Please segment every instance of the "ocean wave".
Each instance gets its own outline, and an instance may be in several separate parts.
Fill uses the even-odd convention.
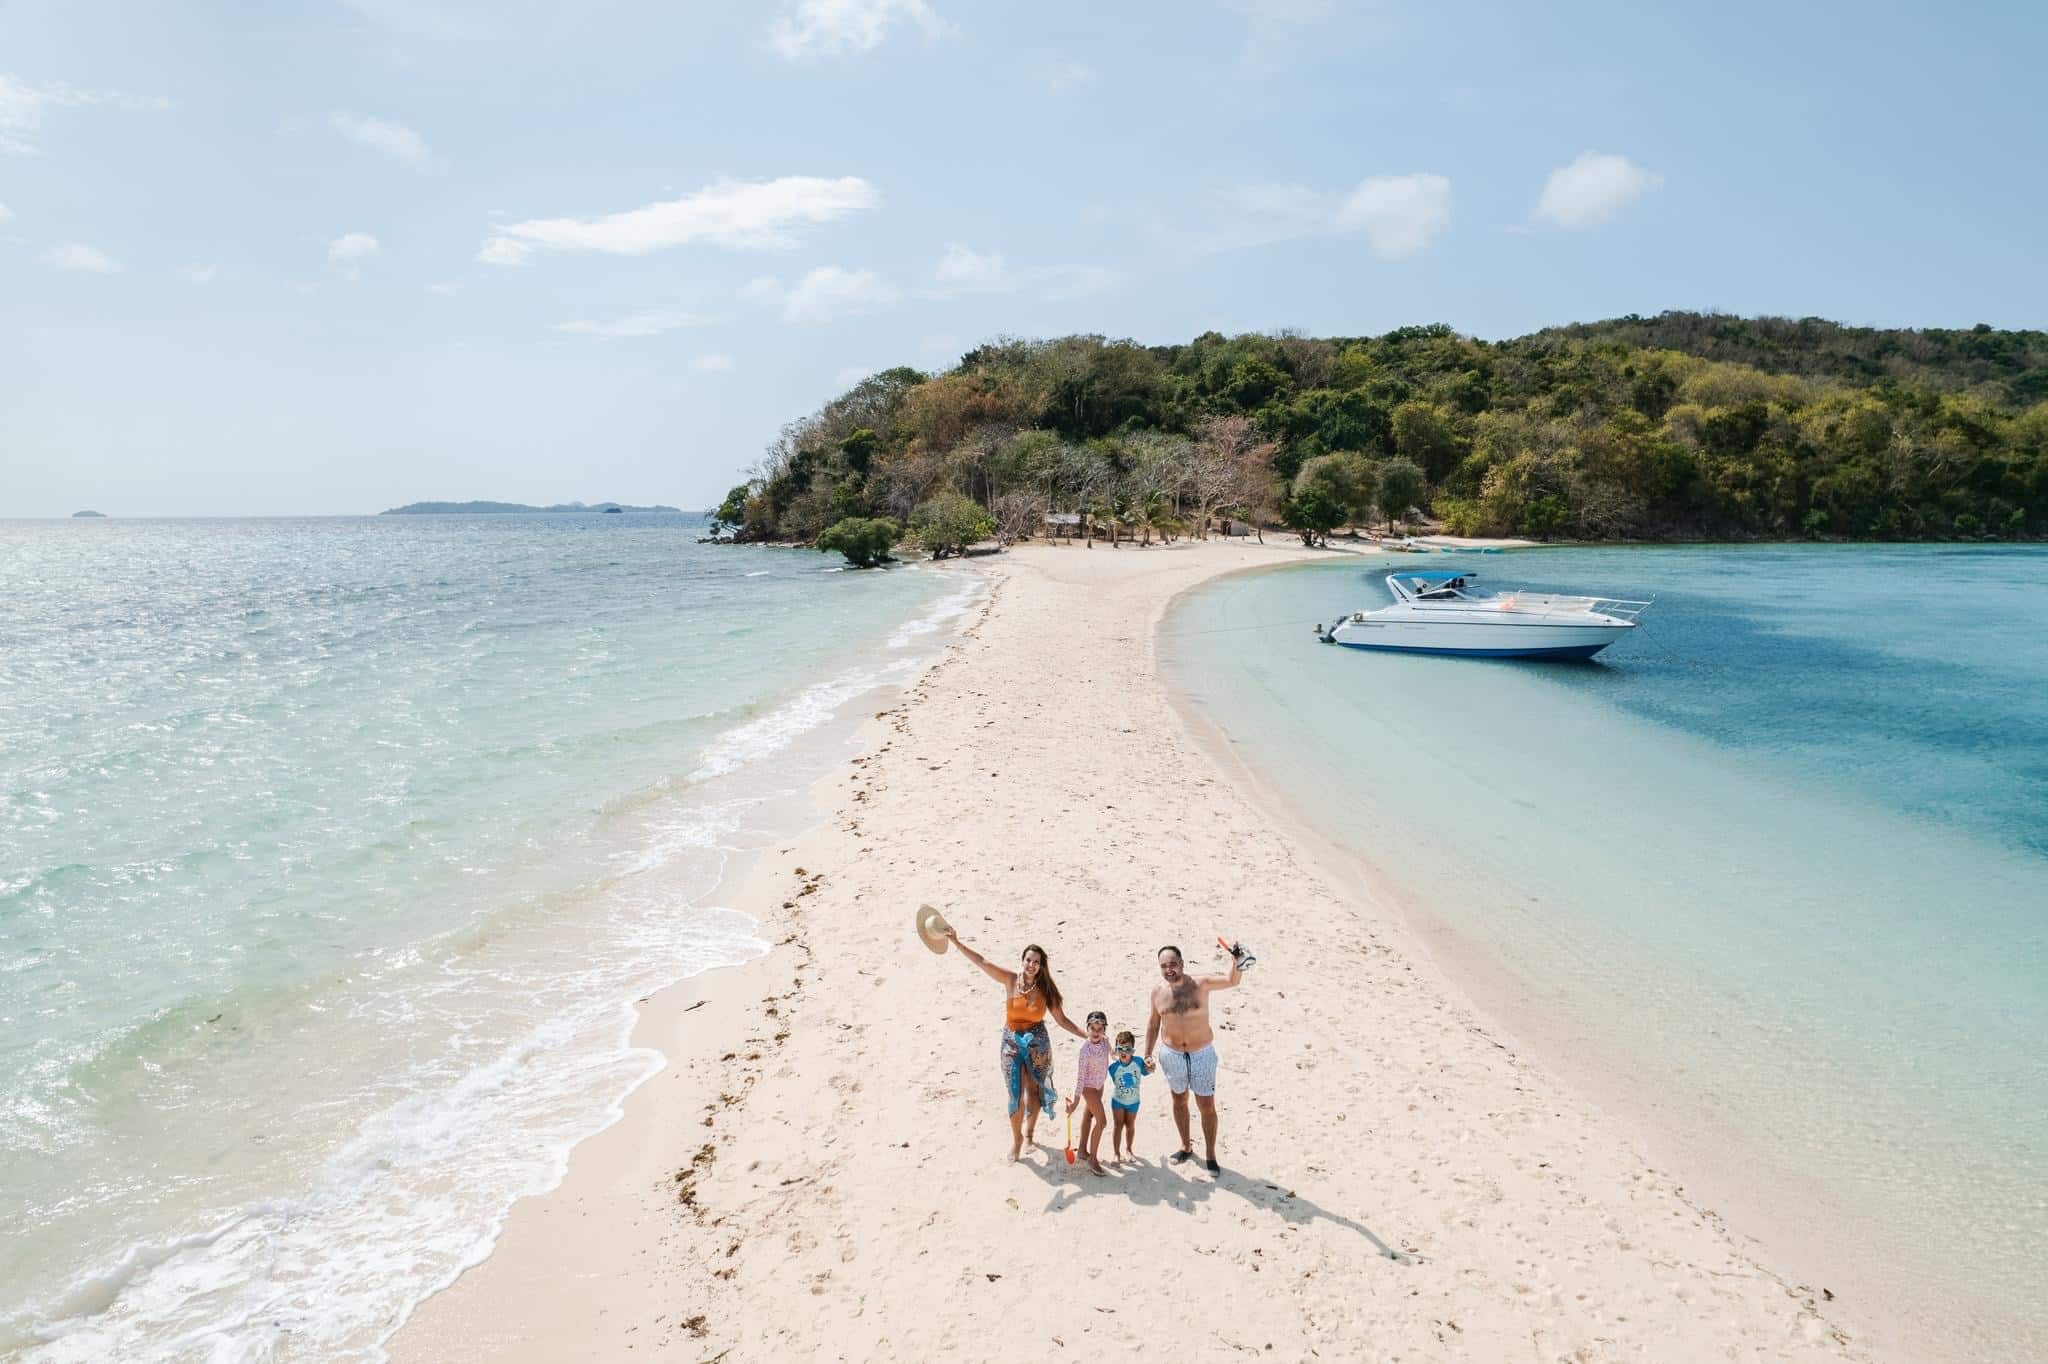
[[[977,608],[987,595],[986,585],[978,581],[970,581],[943,599],[929,612],[903,625],[889,636],[886,646],[893,650],[906,649],[922,636],[929,635],[957,622]]]
[[[450,1079],[419,1076],[422,1088],[375,1114],[325,1164],[306,1194],[252,1204],[202,1231],[130,1247],[13,1328],[25,1360],[43,1364],[94,1364],[106,1360],[375,1360],[414,1304],[487,1255],[515,1201],[558,1185],[574,1145],[617,1121],[629,1094],[664,1065],[661,1054],[629,1042],[636,1014],[622,985],[643,993],[716,967],[740,964],[766,951],[747,916],[726,909],[700,912],[683,946],[671,921],[662,932],[623,935],[615,947],[667,952],[665,969],[627,974],[595,966],[553,993],[584,996],[584,1004],[557,1014]]]
[[[789,747],[795,740],[828,722],[841,707],[865,692],[908,681],[923,664],[919,658],[905,657],[874,668],[855,669],[809,687],[755,719],[725,732],[706,749],[690,780],[702,781],[726,775]],[[907,650],[921,636],[930,635],[969,612],[987,589],[979,583],[971,583],[944,598],[923,615],[905,624],[888,638],[889,649]]]

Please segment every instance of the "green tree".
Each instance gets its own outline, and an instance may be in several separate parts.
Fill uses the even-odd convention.
[[[1394,521],[1405,520],[1410,508],[1417,506],[1426,495],[1426,481],[1422,469],[1408,458],[1395,458],[1382,463],[1379,468],[1378,505],[1390,528]]]
[[[1378,471],[1371,461],[1354,452],[1341,452],[1318,456],[1305,462],[1294,480],[1293,490],[1298,495],[1312,489],[1320,490],[1338,505],[1346,522],[1356,525],[1368,518],[1374,505],[1378,489]]]
[[[874,455],[882,447],[882,438],[873,430],[866,427],[857,427],[846,435],[839,443],[839,447],[846,460],[848,467],[864,477],[868,472]]]
[[[752,491],[751,485],[743,483],[731,489],[711,518],[709,529],[714,536],[729,534],[740,529],[745,525],[748,499]]]
[[[892,560],[890,550],[897,541],[899,532],[896,523],[884,518],[847,518],[837,522],[820,534],[815,547],[822,552],[839,552],[855,568],[872,568]]]
[[[1088,547],[1092,548],[1093,535],[1100,529],[1106,526],[1113,549],[1119,545],[1119,529],[1131,522],[1133,514],[1133,501],[1127,493],[1113,489],[1101,496],[1087,508],[1088,530]]]
[[[1441,409],[1425,402],[1411,401],[1396,406],[1392,415],[1393,443],[1399,455],[1419,465],[1430,480],[1441,481],[1463,458],[1463,449],[1450,422]]]
[[[981,505],[956,492],[942,492],[919,504],[911,514],[908,524],[908,538],[937,559],[962,554],[968,546],[994,535],[995,520]]]
[[[1233,368],[1224,391],[1226,396],[1241,409],[1250,410],[1260,406],[1269,399],[1282,393],[1289,385],[1288,376],[1276,366],[1259,357],[1246,357]]]
[[[1281,503],[1281,519],[1288,528],[1300,534],[1304,545],[1310,547],[1327,542],[1328,533],[1344,522],[1345,508],[1326,488],[1313,484],[1288,495]]]

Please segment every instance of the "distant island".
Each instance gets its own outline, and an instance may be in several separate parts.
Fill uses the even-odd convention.
[[[1967,541],[2048,536],[2048,334],[2038,330],[1861,328],[1818,320],[1673,312],[1556,327],[1504,341],[1482,341],[1443,325],[1410,326],[1370,337],[1206,333],[1180,345],[1148,345],[1094,335],[989,342],[936,374],[906,367],[883,370],[784,430],[747,482],[732,489],[712,518],[713,534],[741,541],[812,544],[839,523],[875,520],[907,532],[967,500],[1005,541],[1076,523],[1104,536],[1198,533],[1223,519],[1322,537],[1337,527],[1417,520],[1457,535],[1583,541],[1844,539]]]
[[[664,505],[640,506],[610,502],[587,504],[578,502],[543,506],[491,501],[442,502],[437,501],[423,501],[385,510],[381,515],[569,513],[680,513],[680,508]]]
[[[85,518],[90,518],[105,519],[105,514],[95,510],[80,510],[72,514],[72,519]]]

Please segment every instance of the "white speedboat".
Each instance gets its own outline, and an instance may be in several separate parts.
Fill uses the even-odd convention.
[[[1636,627],[1636,618],[1650,602],[1529,592],[1486,593],[1472,585],[1473,571],[1395,571],[1384,579],[1396,602],[1380,610],[1350,614],[1319,633],[1324,642],[1364,649],[1514,658],[1588,659]]]

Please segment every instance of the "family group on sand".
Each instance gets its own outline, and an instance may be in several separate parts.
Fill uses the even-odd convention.
[[[1070,1021],[1043,947],[1028,944],[1015,971],[996,965],[968,946],[933,907],[923,906],[917,918],[918,935],[936,952],[953,946],[1005,990],[1005,1009],[998,1056],[1008,1099],[1012,1161],[1020,1159],[1026,1142],[1034,1142],[1038,1115],[1053,1115],[1057,1101],[1047,1017],[1081,1040],[1074,1096],[1067,1101],[1067,1114],[1083,1107],[1082,1137],[1068,1159],[1078,1151],[1094,1174],[1106,1174],[1098,1154],[1104,1128],[1112,1130],[1112,1163],[1135,1158],[1135,1130],[1142,1078],[1159,1069],[1169,1089],[1180,1146],[1169,1158],[1177,1164],[1194,1159],[1189,1110],[1190,1093],[1201,1117],[1207,1171],[1220,1173],[1216,1152],[1218,1121],[1214,1098],[1218,1062],[1209,1012],[1209,993],[1237,986],[1254,959],[1239,945],[1228,945],[1232,961],[1227,974],[1190,975],[1179,947],[1168,944],[1156,952],[1161,980],[1152,987],[1144,1050],[1137,1053],[1133,1033],[1124,1029],[1110,1043],[1106,1013],[1090,1012],[1085,1031]]]

